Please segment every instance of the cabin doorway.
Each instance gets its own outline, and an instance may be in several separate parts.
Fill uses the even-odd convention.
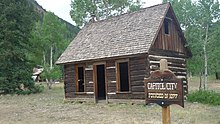
[[[97,92],[97,96],[98,100],[104,99],[106,98],[106,94],[105,79],[105,66],[104,64],[102,65],[96,65],[96,84],[97,82],[96,87],[97,85],[96,89],[97,88],[96,90]]]

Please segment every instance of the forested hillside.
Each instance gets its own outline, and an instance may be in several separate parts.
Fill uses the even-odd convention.
[[[31,78],[33,68],[38,65],[44,67],[44,78],[48,79],[56,78],[56,79],[61,77],[61,71],[59,67],[54,66],[57,59],[60,55],[65,49],[69,43],[76,35],[80,29],[78,27],[74,26],[53,14],[52,12],[47,12],[39,5],[33,0],[24,0],[20,1],[14,0],[0,0],[0,7],[1,8],[0,15],[0,47],[1,45],[0,54],[0,94],[15,93],[31,93],[40,92],[40,88],[36,86]]]

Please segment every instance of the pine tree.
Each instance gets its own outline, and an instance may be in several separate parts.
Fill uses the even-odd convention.
[[[34,23],[33,23],[35,15],[34,12],[32,5],[28,0],[1,0],[0,3],[0,48],[1,46],[0,53],[0,93],[4,93],[5,94],[10,93],[14,93],[22,90],[21,86],[23,85],[25,89],[30,89],[34,87],[34,84],[31,78],[32,70],[30,63],[31,64],[27,58],[27,54],[31,49],[31,45],[29,41],[30,33],[32,29]]]

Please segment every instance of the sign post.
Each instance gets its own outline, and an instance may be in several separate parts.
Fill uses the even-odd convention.
[[[159,70],[152,72],[149,78],[145,78],[144,80],[145,84],[145,99],[146,104],[151,103],[156,103],[161,106],[162,106],[162,123],[165,124],[170,124],[170,105],[173,104],[177,104],[183,107],[184,107],[184,101],[183,96],[184,98],[183,91],[183,85],[182,80],[177,78],[174,73],[171,72],[168,68],[167,60],[165,59],[161,59],[160,62],[160,70]]]
[[[169,105],[167,106],[162,106],[162,124],[170,124],[170,106]],[[168,67],[167,60],[165,59],[161,59],[160,62],[160,71],[164,71],[164,70],[168,69]]]

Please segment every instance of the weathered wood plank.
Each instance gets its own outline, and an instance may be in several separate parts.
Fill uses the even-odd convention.
[[[145,85],[141,86],[132,86],[132,92],[144,92],[145,91],[144,86]]]

